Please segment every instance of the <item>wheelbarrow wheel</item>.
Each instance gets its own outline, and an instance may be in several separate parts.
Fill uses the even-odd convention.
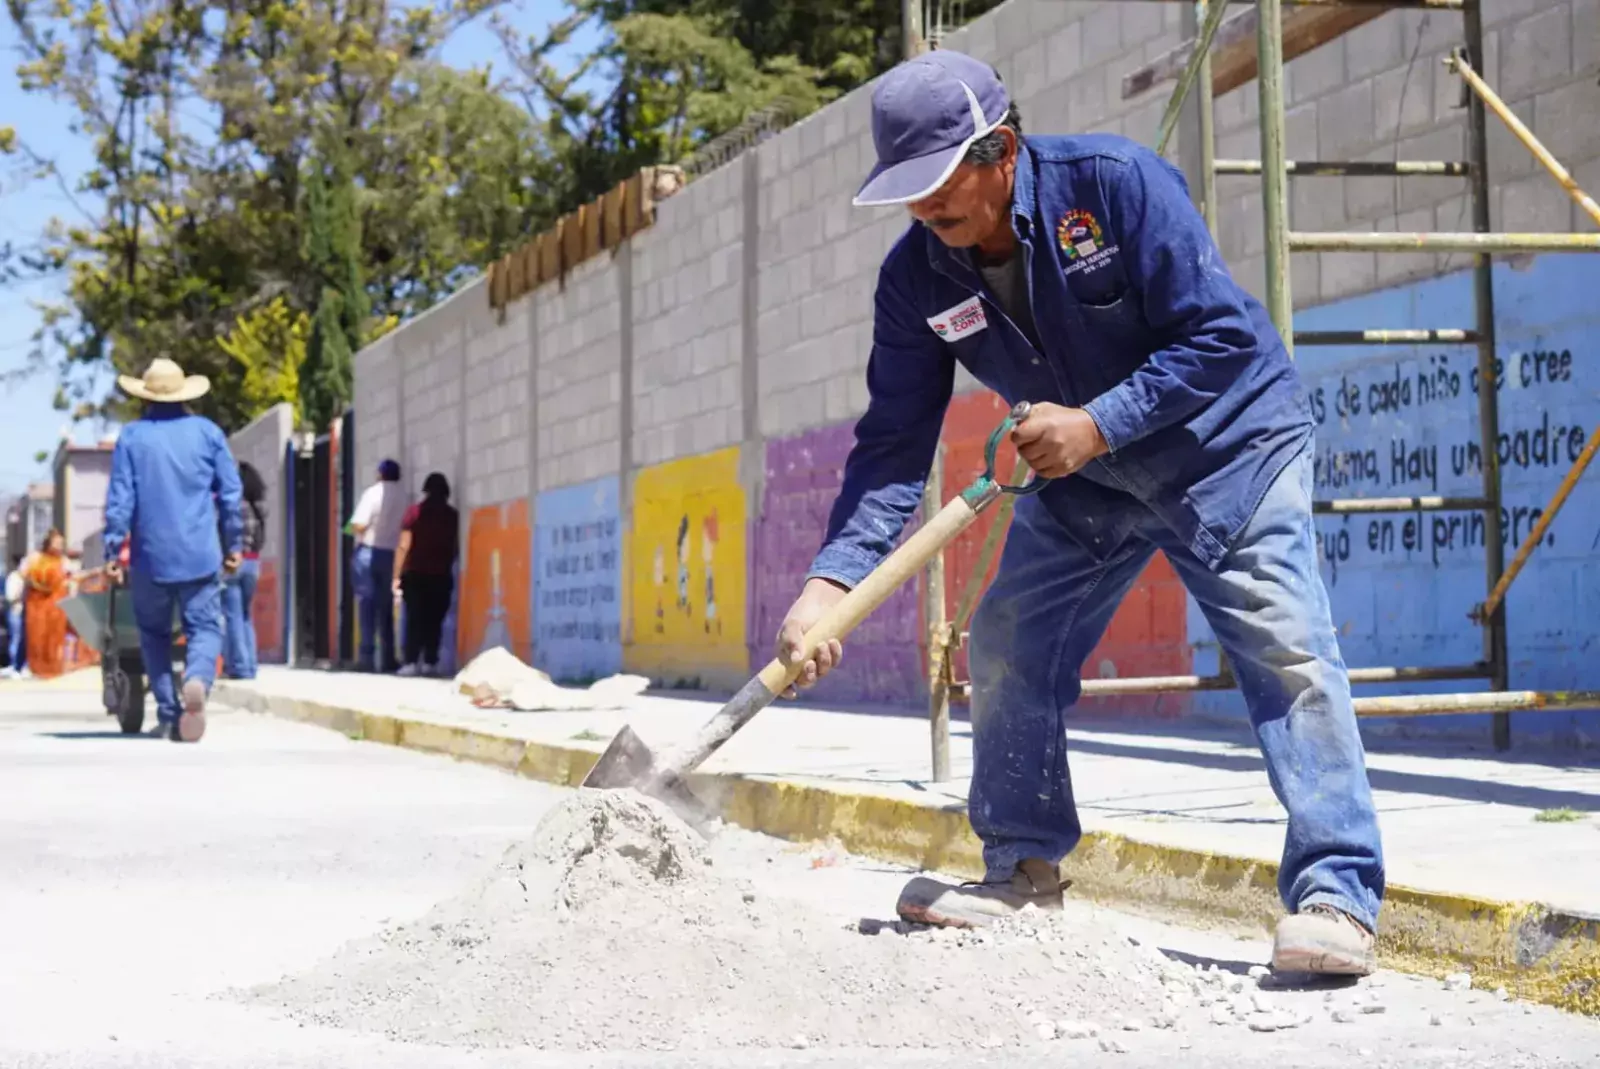
[[[116,715],[122,733],[129,735],[139,734],[143,730],[145,714],[145,680],[140,659],[137,654],[108,659],[106,675],[106,702],[108,711]]]

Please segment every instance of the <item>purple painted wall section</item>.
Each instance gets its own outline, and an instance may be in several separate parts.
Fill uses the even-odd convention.
[[[853,441],[853,423],[845,423],[766,443],[765,482],[760,511],[752,525],[750,560],[750,637],[752,665],[757,668],[773,657],[773,642],[786,612],[799,592],[805,574],[822,540],[830,508],[838,491],[844,463]],[[924,695],[918,584],[906,584],[851,635],[841,667],[808,695],[826,701],[914,704]]]

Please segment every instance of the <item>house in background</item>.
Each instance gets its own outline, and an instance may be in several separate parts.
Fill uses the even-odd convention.
[[[32,483],[23,494],[13,499],[6,511],[6,544],[8,556],[5,563],[8,568],[13,559],[24,556],[38,547],[45,534],[54,525],[54,505],[55,489],[51,483]]]
[[[77,445],[63,438],[52,463],[54,478],[52,523],[64,535],[68,556],[81,557],[87,537],[101,530],[105,500],[109,485],[115,439],[106,439],[92,445]]]

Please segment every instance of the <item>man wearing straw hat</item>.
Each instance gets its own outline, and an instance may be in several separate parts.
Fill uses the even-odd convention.
[[[142,418],[126,427],[116,443],[105,509],[104,540],[108,572],[114,580],[122,578],[118,556],[125,542],[131,542],[128,572],[144,667],[160,718],[156,733],[175,741],[196,742],[205,730],[204,709],[222,646],[221,576],[239,567],[242,546],[241,481],[224,432],[209,419],[189,412],[184,405],[204,395],[210,387],[206,376],[185,374],[175,362],[163,358],[152,361],[142,378],[118,376],[122,391],[147,403]],[[172,669],[172,619],[179,615],[187,647],[181,699],[175,688]]]

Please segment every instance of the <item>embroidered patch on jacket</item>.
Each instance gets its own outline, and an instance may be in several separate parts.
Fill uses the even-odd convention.
[[[1119,250],[1118,246],[1106,244],[1103,230],[1093,214],[1083,209],[1071,209],[1063,215],[1057,227],[1057,241],[1068,261],[1065,273],[1093,272],[1105,266]]]
[[[987,328],[987,322],[981,300],[975,296],[928,319],[928,324],[938,336],[947,341],[954,341]]]

